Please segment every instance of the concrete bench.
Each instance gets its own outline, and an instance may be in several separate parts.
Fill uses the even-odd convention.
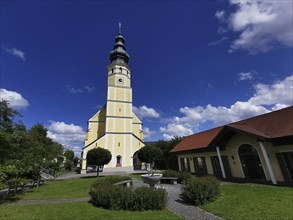
[[[128,187],[130,187],[132,182],[132,180],[126,180],[124,181],[119,182],[112,184],[115,185],[122,185]]]
[[[173,184],[177,184],[177,182],[178,178],[176,177],[162,177],[161,179],[161,183],[165,183],[163,182],[167,183],[165,182]]]

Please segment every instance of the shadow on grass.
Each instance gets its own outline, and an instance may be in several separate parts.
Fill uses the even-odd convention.
[[[0,205],[3,204],[7,203],[11,203],[16,202],[20,200],[19,196],[18,198],[19,195],[13,195],[5,193],[0,193]]]

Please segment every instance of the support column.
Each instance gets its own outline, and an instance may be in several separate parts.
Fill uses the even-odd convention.
[[[271,163],[268,157],[268,155],[264,144],[262,143],[264,142],[258,142],[262,151],[263,157],[264,155],[265,162],[269,172],[271,179],[272,183],[276,185],[277,183],[274,173],[272,168]]]
[[[85,155],[83,150],[81,157],[82,157],[80,166],[81,170],[80,169],[80,174],[86,174],[87,168],[86,153]]]
[[[219,161],[222,174],[223,178],[226,179],[226,176],[223,164],[222,159],[220,152],[220,150],[218,146],[216,146],[217,154]]]

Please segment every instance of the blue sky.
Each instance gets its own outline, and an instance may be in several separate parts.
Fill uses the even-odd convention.
[[[172,138],[174,135],[183,136],[224,124],[282,108],[292,105],[293,82],[292,59],[292,0],[276,1],[255,0],[245,1],[234,0],[202,1],[39,1],[2,1],[0,3],[1,10],[0,19],[1,64],[0,93],[2,98],[10,101],[12,107],[20,111],[24,115],[21,119],[28,128],[37,123],[43,123],[48,129],[48,135],[78,153],[83,144],[87,121],[105,103],[107,82],[106,67],[109,62],[109,54],[114,45],[114,39],[118,32],[118,22],[122,22],[122,32],[130,59],[129,64],[132,69],[133,104],[135,112],[142,120],[146,141]]]

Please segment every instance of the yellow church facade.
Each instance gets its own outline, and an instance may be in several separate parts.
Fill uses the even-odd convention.
[[[121,169],[122,167],[130,170],[135,169],[139,169],[140,164],[136,153],[140,148],[144,146],[142,127],[142,123],[133,111],[132,106],[131,70],[128,64],[129,56],[126,51],[126,48],[124,44],[125,40],[120,32],[115,39],[115,44],[113,49],[110,54],[110,63],[107,68],[108,79],[107,98],[106,104],[94,115],[88,120],[88,129],[87,129],[85,142],[82,153],[81,173],[85,173],[88,165],[86,159],[87,152],[92,149],[99,147],[107,149],[111,152],[112,158],[109,164],[105,165],[105,168],[114,168]]]

